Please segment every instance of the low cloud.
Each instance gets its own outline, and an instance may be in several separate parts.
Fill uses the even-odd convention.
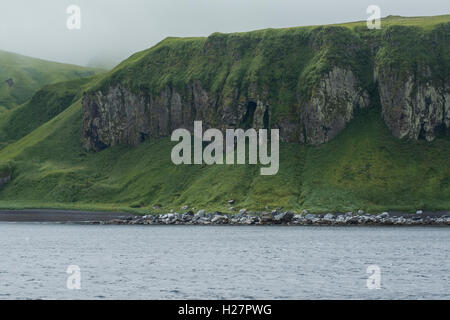
[[[1,1],[0,8],[0,49],[51,60],[84,65],[111,65],[124,59],[133,53],[150,47],[168,36],[206,36],[214,32],[234,32],[268,28],[334,23],[366,19],[366,7],[374,3],[382,8],[382,16],[393,14],[408,16],[445,14],[450,12],[450,3],[446,0],[430,0],[425,3],[417,0],[377,1],[345,0],[337,2],[333,0],[302,1],[298,0],[127,0],[44,0],[37,1],[23,0]],[[68,30],[66,24],[68,16],[66,10],[71,5],[78,5],[81,9],[82,26],[80,30]]]

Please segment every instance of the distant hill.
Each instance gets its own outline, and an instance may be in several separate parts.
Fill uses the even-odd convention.
[[[14,107],[23,103],[32,97],[35,92],[46,85],[64,81],[87,77],[100,73],[103,70],[47,61],[0,50],[0,112]]]
[[[31,99],[21,105],[0,114],[0,149],[5,146],[25,136],[40,126],[52,119],[67,108],[73,103],[80,99],[83,92],[83,88],[88,88],[90,84],[97,78],[93,77],[77,79],[48,85],[37,91]]]
[[[98,68],[106,70],[110,70],[114,68],[115,66],[121,62],[121,59],[117,58],[101,56],[95,56],[88,61],[87,66],[87,67],[94,68]]]

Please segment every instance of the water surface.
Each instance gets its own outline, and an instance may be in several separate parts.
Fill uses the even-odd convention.
[[[0,299],[295,299],[450,299],[450,227],[314,227],[250,226],[246,227],[214,226],[116,226],[0,223]],[[79,265],[81,272],[81,290],[68,290],[66,284],[68,276],[66,272],[68,265]],[[367,289],[368,265],[378,265],[381,270],[381,290]]]

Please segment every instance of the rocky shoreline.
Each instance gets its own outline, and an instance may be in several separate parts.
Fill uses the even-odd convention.
[[[354,225],[403,225],[407,226],[428,225],[433,225],[450,226],[450,212],[429,213],[425,213],[419,210],[416,214],[394,213],[384,212],[380,214],[367,214],[361,210],[356,213],[351,212],[334,214],[330,213],[326,214],[311,214],[305,211],[300,214],[295,214],[289,211],[274,210],[270,212],[248,212],[243,208],[239,213],[233,214],[229,214],[217,212],[207,212],[204,210],[199,210],[196,214],[192,211],[187,211],[183,213],[170,212],[165,214],[130,217],[130,216],[98,223],[112,225],[297,225],[304,226],[311,225],[315,226],[322,225],[335,225],[339,226]]]

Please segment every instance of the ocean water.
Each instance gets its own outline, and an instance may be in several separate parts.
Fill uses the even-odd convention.
[[[246,227],[214,226],[105,226],[93,225],[0,223],[0,299],[450,299],[450,227],[314,227],[250,226]],[[79,273],[67,274],[68,266],[77,266]],[[73,289],[73,279],[79,275],[80,289]],[[368,266],[374,266],[378,273],[368,272]]]

